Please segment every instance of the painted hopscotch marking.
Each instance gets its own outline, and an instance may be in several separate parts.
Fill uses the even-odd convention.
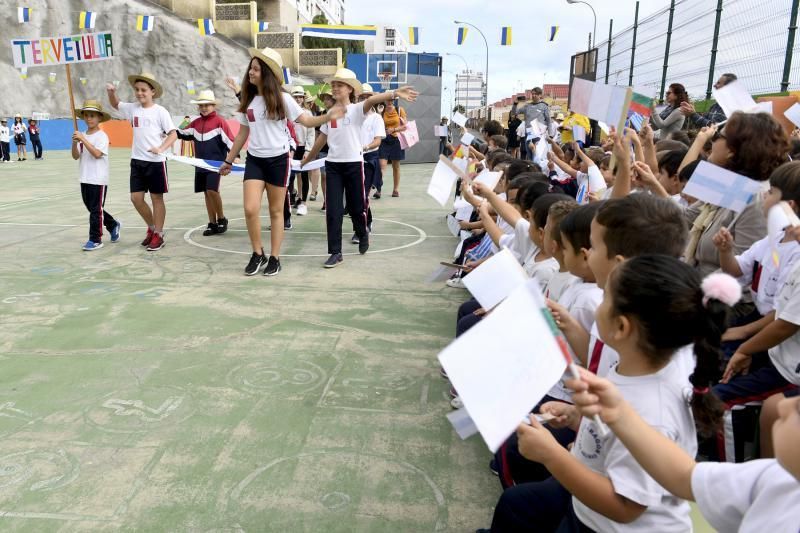
[[[291,368],[280,368],[271,363],[255,362],[239,366],[230,371],[227,376],[227,382],[235,389],[251,394],[262,394],[282,391],[303,394],[311,391],[322,385],[327,379],[327,373],[323,368],[311,362],[302,360],[295,360],[290,362]]]
[[[33,492],[56,490],[76,480],[80,471],[77,459],[60,449],[55,451],[37,450],[29,450],[10,454],[0,458],[0,488],[24,485],[26,490]]]
[[[87,407],[84,412],[84,420],[90,425],[111,433],[130,433],[145,432],[165,426],[177,426],[195,414],[195,408],[188,392],[178,387],[156,387],[151,389],[137,389],[118,391],[108,394],[101,404]]]

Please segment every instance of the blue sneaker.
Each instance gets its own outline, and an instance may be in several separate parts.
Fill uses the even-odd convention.
[[[115,227],[111,230],[111,243],[118,242],[118,241],[120,237],[121,227],[121,222],[117,221],[117,223]]]
[[[86,244],[81,248],[85,251],[93,251],[103,247],[103,243],[101,242],[98,243],[90,240],[86,242]]]

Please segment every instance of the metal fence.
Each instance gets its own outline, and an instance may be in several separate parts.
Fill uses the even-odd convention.
[[[635,23],[610,38],[596,45],[598,49],[597,79],[610,84],[629,85],[647,90],[648,94],[663,98],[664,86],[674,82],[682,83],[694,99],[709,98],[710,84],[723,73],[734,72],[753,94],[775,93],[785,89],[781,82],[788,81],[788,89],[800,87],[800,42],[789,43],[794,33],[791,20],[793,9],[797,10],[797,0],[675,0],[656,13],[643,17],[632,6],[631,15]],[[784,74],[787,54],[793,54],[794,58],[786,80]],[[613,20],[609,29],[613,33]]]

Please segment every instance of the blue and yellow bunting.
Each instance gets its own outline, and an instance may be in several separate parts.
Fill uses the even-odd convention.
[[[419,43],[419,27],[409,27],[409,44],[412,45],[418,45]]]
[[[18,23],[23,24],[21,23],[26,23],[30,21],[30,13],[31,9],[27,7],[18,7]]]
[[[457,42],[458,45],[462,45],[466,39],[467,35],[468,29],[467,27],[459,27],[458,29]]]
[[[371,26],[332,25],[313,24],[302,24],[300,27],[300,35],[304,37],[316,37],[337,39],[344,40],[374,40],[377,36],[377,26]]]
[[[96,24],[97,13],[95,12],[81,11],[79,15],[79,29],[94,29]]]
[[[551,26],[550,31],[549,38],[549,42],[553,42],[555,39],[559,31],[560,26]]]
[[[200,35],[212,35],[216,33],[213,24],[212,19],[208,18],[201,18],[197,20],[198,28]]]
[[[267,31],[269,26],[269,22],[263,21],[258,21],[258,32],[265,32]]]
[[[284,84],[288,85],[292,84],[293,80],[290,71],[288,67],[283,67],[282,71],[283,69]]]
[[[136,30],[140,32],[148,32],[153,30],[154,24],[154,16],[138,15],[136,23]]]
[[[501,27],[501,46],[510,46],[512,43],[512,27]]]

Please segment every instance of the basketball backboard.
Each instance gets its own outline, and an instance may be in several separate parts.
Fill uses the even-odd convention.
[[[407,83],[408,61],[408,53],[367,53],[367,83],[379,88],[388,84],[392,87],[396,87]]]

